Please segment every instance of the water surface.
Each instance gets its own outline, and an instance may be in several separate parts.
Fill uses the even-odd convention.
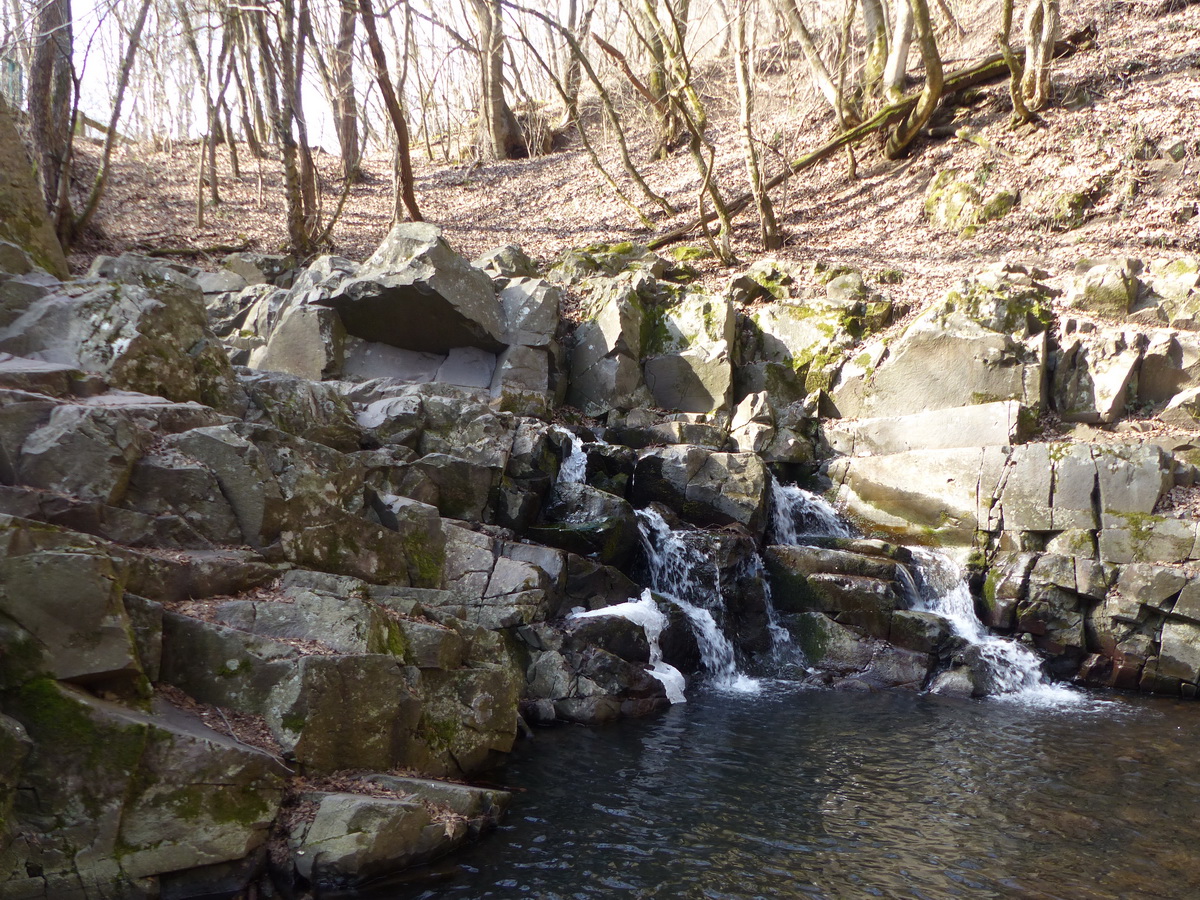
[[[540,731],[496,777],[519,793],[501,830],[413,882],[374,894],[381,898],[831,898],[1200,898],[1200,779],[1194,757],[1200,745],[1200,704],[1113,696],[1063,708],[1034,708],[1017,702],[969,701],[895,693],[858,694],[800,690],[793,686],[769,685],[759,695],[700,694],[658,718],[595,729],[567,727]]]

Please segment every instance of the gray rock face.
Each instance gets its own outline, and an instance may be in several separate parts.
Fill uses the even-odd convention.
[[[250,355],[249,365],[256,369],[293,375],[313,381],[336,377],[341,374],[345,365],[346,332],[340,318],[334,310],[310,305],[291,306],[283,312],[263,347]]]
[[[202,295],[194,280],[151,261],[128,254],[116,259],[101,256],[93,265],[90,275],[103,280],[88,292],[52,295],[34,303],[0,335],[0,350],[79,367],[100,375],[115,388],[161,396],[179,402],[196,401],[226,412],[239,413],[243,404],[228,360],[207,324]]]
[[[674,509],[680,509],[688,520],[698,524],[742,524],[755,534],[761,534],[764,527],[767,496],[767,471],[757,456],[747,453],[717,453],[703,448],[683,445],[664,449],[646,451],[639,458],[635,472],[632,494],[635,503],[643,505],[652,501],[659,501]]]
[[[1055,407],[1065,421],[1100,423],[1112,422],[1121,417],[1138,396],[1138,375],[1148,340],[1139,332],[1105,328],[1084,332],[1073,332],[1074,322],[1068,321],[1059,341],[1063,349],[1054,374],[1053,390]]]
[[[55,822],[55,828],[31,826],[5,852],[5,885],[32,896],[70,896],[100,884],[125,883],[127,890],[143,878],[192,866],[241,859],[263,844],[278,807],[282,784],[281,771],[268,755],[208,729],[199,720],[158,702],[150,715],[41,680],[29,683],[6,701],[6,710],[21,723],[36,746],[25,762],[20,779],[24,800],[17,812],[26,822]]]
[[[610,286],[592,297],[584,322],[578,326],[570,353],[570,385],[567,396],[568,402],[589,414],[601,414],[611,409],[628,409],[652,404],[651,396],[643,382],[641,365],[643,324],[646,313],[638,290],[650,289],[646,277],[634,275],[612,282]]]
[[[877,358],[868,347],[863,360],[843,369],[830,394],[841,415],[864,417],[894,416],[1014,399],[1026,407],[1040,410],[1046,361],[1046,291],[1025,272],[992,269],[949,293],[946,300],[921,315]],[[943,377],[946,372],[955,372],[955,378]]]
[[[337,309],[348,334],[410,350],[444,353],[455,347],[474,347],[495,352],[503,347],[505,334],[503,314],[490,279],[455,254],[444,241],[438,227],[422,223],[398,223],[354,277],[339,285],[326,300],[323,296],[318,302]]]
[[[304,801],[316,806],[311,820],[299,823],[290,833],[287,841],[294,854],[296,872],[311,883],[327,886],[365,885],[373,879],[440,857],[496,824],[511,800],[509,793],[386,775],[374,775],[365,777],[364,783],[392,793],[389,797],[319,792],[304,795]]]
[[[1065,298],[1067,304],[1075,308],[1099,313],[1113,318],[1122,319],[1131,311],[1137,298],[1139,285],[1140,262],[1129,259],[1111,259],[1107,260],[1084,260],[1076,268],[1074,280]]]

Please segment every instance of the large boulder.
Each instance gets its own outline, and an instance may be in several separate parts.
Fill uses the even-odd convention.
[[[440,227],[424,223],[402,223],[395,225],[381,245],[353,276],[317,302],[336,308],[348,334],[410,350],[445,353],[456,347],[474,347],[493,352],[503,348],[506,330],[501,307],[490,278],[453,252],[441,235]]]
[[[1046,325],[1049,320],[1049,291],[1024,269],[997,267],[963,282],[909,325],[899,337],[885,347],[865,348],[861,355],[843,369],[830,394],[841,416],[862,417],[896,416],[997,401],[1016,400],[1029,409],[1040,410],[1046,363]]]
[[[13,896],[90,896],[108,885],[115,895],[140,897],[154,875],[244,858],[265,843],[280,802],[283,770],[270,755],[209,729],[195,718],[158,700],[149,714],[113,704],[45,679],[31,682],[5,698],[6,712],[22,724],[34,744],[23,766],[15,812],[23,825],[20,835],[1,857],[6,870],[0,873]]]
[[[575,331],[574,342],[570,350],[570,384],[567,396],[568,403],[591,415],[600,415],[610,410],[652,405],[653,399],[643,380],[641,363],[644,344],[643,336],[647,313],[643,294],[653,293],[653,282],[643,272],[614,279],[594,290],[584,311],[584,319]]]
[[[229,413],[239,414],[245,404],[228,359],[208,325],[200,288],[191,278],[154,261],[130,254],[117,258],[99,257],[88,273],[94,280],[90,290],[52,295],[32,303],[24,313],[0,333],[0,349],[19,355],[76,366],[102,376],[112,387],[156,395],[179,402],[195,401]]]
[[[1052,403],[1063,420],[1071,422],[1110,423],[1120,418],[1137,399],[1139,392],[1139,372],[1148,342],[1146,336],[1140,332],[1113,328],[1084,328],[1073,320],[1066,320],[1058,341],[1062,349],[1054,374]]]
[[[45,201],[33,176],[33,169],[20,136],[16,129],[6,101],[0,97],[0,240],[21,249],[39,267],[60,278],[67,278],[68,266],[61,247],[46,215]],[[0,269],[8,271],[10,267],[0,262]],[[4,258],[11,258],[7,253]]]
[[[686,289],[670,302],[648,306],[645,312],[647,320],[644,326],[647,337],[643,346],[645,383],[653,396],[655,405],[666,409],[698,413],[728,411],[731,401],[733,384],[732,351],[735,334],[735,315],[728,299]]]
[[[760,535],[765,527],[768,486],[768,473],[761,460],[754,453],[720,453],[689,444],[645,451],[638,458],[631,494],[634,503],[640,507],[656,500],[680,512],[688,521],[703,525],[725,525],[737,523],[744,526],[753,534]]]

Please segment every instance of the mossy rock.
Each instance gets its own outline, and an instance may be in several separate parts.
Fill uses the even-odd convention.
[[[967,237],[972,236],[980,225],[1005,217],[1020,199],[1016,193],[1005,190],[995,191],[985,196],[977,185],[960,177],[961,173],[955,169],[948,169],[938,174],[927,189],[924,208],[928,218],[935,227]]]
[[[42,196],[33,175],[33,170],[5,100],[0,96],[0,240],[11,242],[26,252],[34,263],[59,278],[67,278],[68,266],[61,247],[48,220]]]

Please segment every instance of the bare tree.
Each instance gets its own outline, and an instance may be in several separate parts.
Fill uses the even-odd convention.
[[[1051,66],[1060,23],[1059,0],[1030,0],[1025,17],[1026,51],[1025,68],[1022,84],[1023,98],[1029,110],[1036,111],[1042,109],[1049,100]]]
[[[35,21],[35,33],[28,92],[31,141],[39,185],[43,192],[51,220],[60,236],[63,228],[72,218],[69,193],[69,173],[75,92],[73,56],[73,24],[70,0],[44,0]]]
[[[374,63],[376,79],[395,133],[399,175],[394,203],[394,221],[401,221],[405,210],[413,221],[423,221],[416,199],[409,147],[410,139],[407,121],[392,84],[388,69],[386,55],[379,37],[374,13],[370,0],[358,0],[369,49]]]
[[[478,50],[481,84],[479,119],[481,155],[494,159],[508,159],[526,155],[528,151],[520,124],[507,101],[504,89],[504,56],[505,40],[503,28],[501,0],[469,0],[479,27]]]

